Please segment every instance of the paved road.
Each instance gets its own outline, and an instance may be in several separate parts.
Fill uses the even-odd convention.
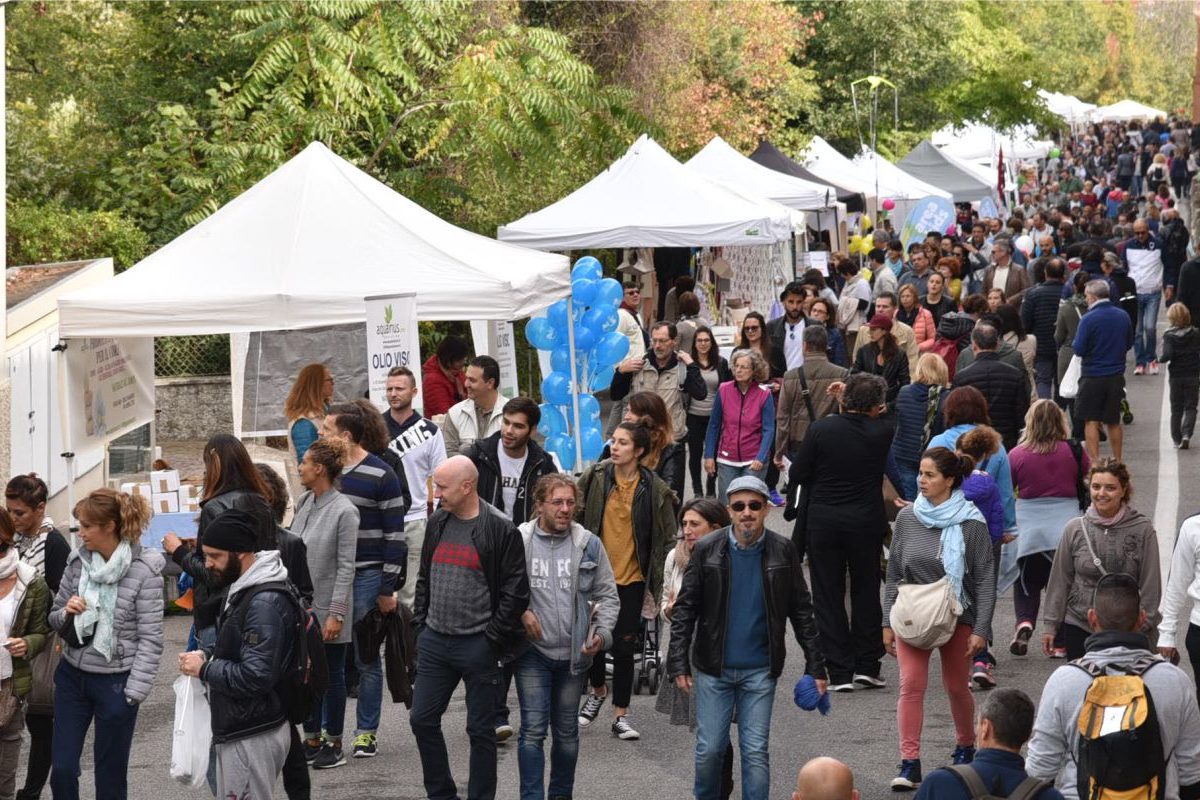
[[[825,718],[798,710],[791,702],[790,689],[801,673],[800,651],[794,643],[776,702],[771,743],[773,797],[788,797],[798,765],[817,755],[833,755],[853,765],[864,800],[878,800],[893,796],[887,787],[898,762],[895,711],[897,673],[894,660],[885,661],[886,689],[833,697],[833,714]],[[653,711],[653,699],[643,696],[633,698],[631,717],[644,738],[638,743],[614,739],[605,726],[583,731],[575,794],[577,798],[683,798],[691,796],[693,738],[685,728],[673,727]],[[1126,433],[1126,456],[1135,478],[1135,506],[1156,520],[1164,560],[1171,551],[1179,519],[1200,508],[1195,475],[1200,451],[1173,451],[1164,425],[1166,369],[1160,377],[1130,377],[1130,396],[1136,420]],[[412,800],[424,797],[419,763],[408,727],[407,713],[400,705],[385,708],[379,756],[313,775],[314,798]],[[174,655],[183,648],[187,622],[176,617],[167,622],[168,642],[155,691],[141,711],[130,773],[132,799],[207,797],[207,791],[191,791],[172,784],[167,774],[173,710]],[[1036,699],[1048,675],[1058,664],[1040,656],[1014,657],[1007,654],[1007,636],[1014,623],[1011,603],[1006,598],[998,607],[995,624],[999,646],[997,677],[1001,685],[1019,687]],[[926,771],[946,762],[954,745],[949,709],[937,678],[931,676],[923,740]],[[462,692],[451,703],[445,722],[454,773],[465,791],[467,748]],[[517,798],[516,739],[500,749],[499,798]],[[790,531],[777,510],[769,522],[778,531]],[[85,796],[92,796],[89,761],[85,765]],[[353,726],[353,700],[347,722]]]

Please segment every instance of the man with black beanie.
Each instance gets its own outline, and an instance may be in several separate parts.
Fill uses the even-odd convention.
[[[179,654],[180,673],[199,678],[208,688],[217,769],[217,797],[270,798],[291,746],[293,728],[288,719],[288,677],[299,655],[296,633],[301,619],[300,603],[277,550],[257,552],[257,522],[252,515],[236,509],[224,512],[209,525],[202,545],[206,566],[215,585],[229,586],[226,605],[218,620],[216,644],[211,652],[196,651]]]

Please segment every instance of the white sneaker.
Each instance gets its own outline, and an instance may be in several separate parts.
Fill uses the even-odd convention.
[[[852,692],[856,689],[854,682],[845,682],[847,683],[833,684],[829,684],[827,687],[827,691],[834,692]]]
[[[881,677],[862,674],[855,674],[853,677],[853,682],[857,688],[871,689],[886,688],[886,681]]]
[[[614,720],[611,728],[613,735],[622,740],[637,740],[641,738],[639,732],[632,727],[628,720],[627,715],[622,715]]]
[[[513,736],[514,730],[510,724],[505,723],[496,726],[495,733],[497,743],[503,743]]]

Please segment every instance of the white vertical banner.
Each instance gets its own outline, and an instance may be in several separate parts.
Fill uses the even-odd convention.
[[[88,451],[153,420],[155,412],[154,367],[154,347],[152,337],[132,338],[74,338],[69,340],[66,351],[67,381],[72,390],[69,400],[68,413],[71,437],[70,449],[76,452]]]
[[[471,321],[471,329],[475,352],[480,355],[486,354],[496,359],[500,369],[500,395],[507,400],[520,394],[518,382],[515,335],[512,323],[504,320],[492,320],[490,321]]]
[[[415,293],[365,297],[366,309],[367,360],[370,399],[381,411],[387,409],[386,390],[387,373],[394,367],[405,366],[412,371],[419,389],[421,384],[421,367]],[[412,405],[419,412],[423,406],[421,393],[419,391]]]

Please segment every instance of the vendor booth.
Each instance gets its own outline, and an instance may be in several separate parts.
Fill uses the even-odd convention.
[[[1168,116],[1166,111],[1152,107],[1134,100],[1126,99],[1113,104],[1099,107],[1090,112],[1090,119],[1097,122],[1107,122],[1152,121],[1156,119],[1166,120]]]
[[[1097,108],[1096,104],[1085,102],[1074,96],[1039,89],[1037,94],[1050,112],[1060,117],[1072,127],[1083,124],[1089,121],[1089,115]]]
[[[971,202],[996,196],[995,179],[989,181],[974,167],[969,166],[953,156],[935,147],[928,139],[919,144],[904,158],[897,165],[906,172],[949,193],[955,203]]]
[[[925,182],[901,169],[866,146],[854,159],[853,164],[860,169],[860,175],[873,176],[881,199],[891,198],[895,203],[894,218],[902,221],[907,217],[913,206],[925,198],[934,197],[950,198],[949,193]]]

